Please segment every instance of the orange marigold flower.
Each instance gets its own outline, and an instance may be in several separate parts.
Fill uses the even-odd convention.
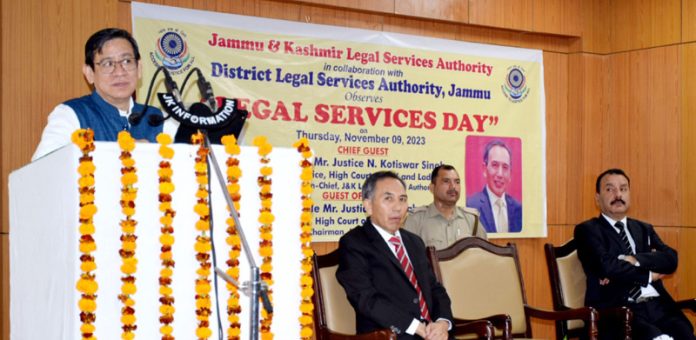
[[[234,278],[238,278],[239,276],[239,268],[237,267],[231,267],[233,268],[228,268],[226,272],[229,275]]]
[[[95,232],[95,228],[94,224],[90,223],[85,223],[80,225],[79,230],[80,234],[87,235],[93,234]]]
[[[302,173],[301,171],[300,179],[303,181],[311,181],[313,178],[313,172],[312,168],[303,168]]]
[[[197,241],[194,246],[195,251],[199,253],[206,253],[210,251],[211,249],[211,243],[208,241]]]
[[[121,322],[125,325],[130,325],[135,324],[136,320],[136,319],[135,315],[131,314],[126,314],[121,316]]]
[[[300,334],[301,337],[305,338],[309,338],[313,335],[313,331],[312,327],[302,327]]]
[[[302,212],[300,217],[300,221],[304,223],[306,223],[311,222],[312,218],[312,213],[310,212]]]
[[[301,284],[306,286],[310,286],[313,284],[313,280],[311,276],[305,275],[304,274],[301,278]]]
[[[80,267],[81,271],[85,272],[89,272],[95,270],[97,267],[95,262],[91,261],[83,261],[82,263],[81,261]]]
[[[76,284],[76,286],[77,290],[85,294],[91,294],[89,295],[96,293],[98,289],[98,285],[96,281],[89,279],[80,278]]]
[[[201,283],[200,279],[199,282],[196,283],[196,288],[195,286],[196,293],[200,295],[207,294],[210,292],[210,286],[207,282],[203,281]]]
[[[314,204],[313,200],[311,198],[307,198],[302,200],[302,207],[305,208],[312,208]]]
[[[170,246],[174,244],[174,236],[170,234],[162,234],[159,239],[160,243],[163,245],[165,245]]]
[[[259,215],[258,222],[265,225],[265,224],[269,224],[273,223],[275,218],[273,214],[269,212],[265,211]]]
[[[269,273],[267,272],[272,272],[273,268],[272,263],[268,262],[269,263],[262,263],[259,269],[263,272]]]
[[[167,145],[172,143],[173,141],[171,136],[165,133],[159,133],[156,138],[156,141],[160,144]]]
[[[163,295],[171,295],[173,291],[171,287],[165,286],[160,286],[159,291],[160,294]]]
[[[122,150],[131,151],[135,148],[135,139],[133,139],[129,132],[125,131],[120,131],[117,137],[117,141]]]
[[[173,274],[173,270],[170,268],[163,268],[162,270],[161,268],[160,275],[162,277],[166,277],[164,278],[171,277]]]
[[[302,185],[301,188],[301,193],[304,195],[308,195],[312,193],[313,191],[311,185]]]
[[[173,223],[173,219],[170,215],[167,215],[160,217],[160,223],[164,225],[170,225]]]
[[[94,333],[95,329],[96,329],[94,325],[85,323],[81,325],[80,330],[81,333]]]
[[[207,204],[201,203],[197,203],[194,207],[194,212],[195,212],[200,216],[208,216],[209,214],[209,208]]]
[[[306,287],[302,289],[301,296],[307,298],[311,297],[314,293],[313,289],[309,287]]]
[[[259,146],[258,153],[261,156],[266,156],[271,153],[272,149],[272,145],[270,144],[265,144],[261,146]]]
[[[229,177],[236,178],[240,178],[242,174],[242,173],[241,169],[237,166],[232,166],[234,167],[229,167],[227,170],[227,176]]]
[[[159,190],[160,192],[165,194],[169,194],[173,192],[175,188],[174,184],[170,182],[164,182],[159,184]]]
[[[173,327],[170,325],[165,325],[161,327],[160,328],[160,333],[164,335],[170,335],[173,331]]]
[[[313,311],[314,307],[312,303],[304,302],[302,302],[300,307],[300,311],[304,313],[310,313]]]
[[[162,168],[158,169],[158,176],[161,177],[171,177],[173,174],[173,170],[170,168]]]
[[[306,248],[308,249],[303,249],[303,256],[307,258],[312,257],[314,253],[312,249],[310,248]]]
[[[79,247],[80,252],[85,253],[90,253],[96,250],[96,244],[92,241],[88,241],[86,242],[80,242]]]
[[[170,305],[160,305],[159,310],[161,314],[173,314],[175,311],[175,307]]]
[[[257,147],[267,143],[267,138],[264,136],[258,136],[254,138],[252,142],[252,145],[257,146]]]
[[[78,306],[81,311],[88,312],[94,312],[96,309],[96,301],[91,299],[81,298],[78,302]]]
[[[210,329],[206,327],[200,327],[196,329],[196,336],[199,338],[206,338],[210,337],[212,333]]]
[[[124,185],[131,185],[137,182],[138,178],[136,174],[133,172],[128,172],[124,174],[123,174],[121,178],[121,183]]]
[[[261,175],[264,176],[270,176],[272,173],[273,172],[271,167],[267,166],[263,166],[260,170]]]
[[[236,137],[233,135],[226,135],[221,138],[221,142],[223,145],[236,144],[237,142]]]
[[[121,288],[121,292],[126,295],[131,295],[136,293],[137,289],[134,283],[124,283]]]
[[[95,170],[95,166],[93,162],[89,161],[83,161],[79,163],[78,168],[78,173],[82,175],[87,175],[93,173]]]
[[[130,167],[134,167],[135,163],[135,161],[134,159],[129,157],[130,158],[126,158],[122,159],[122,166],[130,168]]]
[[[263,257],[265,257],[272,256],[273,252],[272,248],[267,246],[263,246],[259,248],[259,254]]]
[[[123,241],[122,244],[122,248],[127,251],[134,251],[136,248],[136,243],[132,241]]]
[[[81,187],[89,187],[94,186],[94,177],[92,176],[83,176],[78,179],[78,185]]]

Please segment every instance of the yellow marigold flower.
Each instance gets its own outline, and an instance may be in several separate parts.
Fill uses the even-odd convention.
[[[272,213],[265,211],[259,215],[258,222],[265,225],[266,224],[270,224],[274,222],[274,216]]]
[[[233,144],[229,145],[225,145],[225,152],[231,155],[236,155],[240,154],[241,149],[240,148],[237,144]]]
[[[93,234],[95,232],[95,228],[94,224],[90,223],[85,223],[80,225],[79,230],[80,234],[87,235]]]
[[[131,307],[135,305],[135,300],[134,300],[131,298],[126,298],[125,302],[124,303],[125,306],[127,306]]]
[[[259,254],[263,257],[265,257],[272,256],[273,252],[272,248],[267,246],[263,246],[259,248]]]
[[[208,221],[204,221],[200,220],[196,222],[195,226],[197,231],[208,231],[209,229],[209,223]]]
[[[206,175],[202,175],[204,176],[197,176],[196,179],[197,184],[202,185],[207,185],[208,181],[208,176]]]
[[[311,297],[314,293],[314,290],[310,287],[306,287],[302,289],[301,296],[307,298]]]
[[[273,239],[272,234],[270,233],[265,232],[260,234],[260,238],[263,240],[269,240],[269,241]]]
[[[80,203],[84,205],[93,202],[95,198],[94,195],[90,194],[81,194],[80,197]]]
[[[308,325],[313,323],[313,319],[312,316],[308,315],[303,315],[299,317],[298,320],[302,325]]]
[[[160,223],[164,225],[170,225],[173,223],[173,219],[170,215],[160,216]]]
[[[208,269],[202,268],[198,268],[196,271],[197,275],[201,276],[202,277],[206,277],[210,275],[210,270]]]
[[[272,272],[273,268],[272,264],[269,262],[270,263],[265,263],[261,264],[260,268],[260,271],[268,273],[268,272]]]
[[[304,243],[312,242],[311,241],[311,236],[302,236],[301,238],[301,242]]]
[[[263,157],[264,157],[271,153],[272,149],[272,145],[270,144],[265,144],[260,146],[259,145],[258,154]]]
[[[312,218],[312,213],[310,212],[302,212],[300,218],[301,216],[300,221],[304,223],[308,223],[311,222]]]
[[[135,224],[133,223],[125,223],[128,221],[122,221],[121,226],[122,231],[123,233],[132,234],[135,232]]]
[[[303,302],[300,307],[300,311],[304,313],[310,313],[313,311],[314,307],[312,303]]]
[[[117,137],[117,141],[121,147],[125,149],[125,147],[132,143],[135,143],[135,141],[132,137],[128,131],[123,130],[118,133]]]
[[[160,259],[163,260],[171,260],[173,258],[171,250],[166,252],[162,252],[160,255]]]
[[[198,172],[207,172],[207,164],[204,162],[196,162],[194,166],[195,171]]]
[[[158,170],[158,176],[161,177],[166,177],[170,178],[173,174],[173,170],[170,168],[161,168],[159,169]]]
[[[130,172],[123,174],[121,178],[121,183],[124,185],[131,185],[137,182],[137,175],[134,173],[136,172]]]
[[[313,269],[312,268],[311,264],[302,264],[301,269],[304,272],[309,272]]]
[[[159,310],[161,314],[173,314],[175,311],[175,307],[170,305],[160,305]]]
[[[135,338],[135,334],[132,332],[125,332],[121,334],[121,339],[124,340],[133,340]]]
[[[306,286],[310,286],[313,284],[313,280],[311,276],[305,275],[304,274],[301,278],[301,284]]]
[[[192,135],[191,136],[191,140],[192,144],[199,144],[202,142],[203,138],[203,137],[202,133],[198,132]]]
[[[130,275],[136,272],[137,270],[137,261],[135,262],[128,261],[124,261],[120,268],[121,272],[125,274]]]
[[[171,268],[167,267],[160,270],[160,276],[165,278],[170,277],[173,275],[173,271]]]
[[[159,209],[162,213],[163,212],[167,210],[171,209],[171,202],[162,202],[161,204],[160,202]]]
[[[270,176],[273,172],[272,167],[267,166],[263,166],[262,168],[261,166],[260,172],[262,176]]]
[[[232,328],[228,331],[228,335],[232,337],[239,337],[241,333],[241,329],[239,328]]]
[[[162,132],[157,135],[156,140],[159,144],[167,145],[172,143],[173,141],[171,136],[167,134]]]
[[[233,184],[228,184],[227,187],[228,192],[233,193],[238,193],[240,190],[240,185],[237,183],[231,183]]]
[[[81,325],[80,330],[81,333],[94,333],[95,329],[96,329],[94,325],[92,324],[86,324],[86,323]]]
[[[305,151],[301,153],[303,158],[308,159],[312,157],[312,152],[310,151]]]
[[[159,239],[160,243],[163,245],[165,245],[170,246],[174,244],[174,236],[170,234],[162,234]]]
[[[301,146],[305,146],[309,143],[307,138],[305,137],[303,137],[299,139],[292,144],[293,148],[297,148]]]
[[[227,169],[227,173],[226,171],[228,177],[236,178],[240,178],[242,174],[242,173],[241,169],[237,166],[232,166]]]
[[[240,274],[239,273],[239,267],[231,267],[233,268],[228,268],[226,272],[227,272],[227,274],[234,278],[238,278]]]
[[[134,251],[136,248],[136,243],[132,241],[123,241],[122,244],[122,248],[125,250],[130,251]]]
[[[200,327],[196,329],[196,336],[199,338],[206,338],[210,337],[212,333],[210,329],[206,327]]]
[[[126,315],[122,315],[121,320],[122,323],[126,325],[130,325],[135,324],[136,320],[136,319],[135,315],[131,314],[124,314]]]
[[[307,225],[302,227],[302,232],[304,233],[311,234],[313,229],[311,225]],[[311,242],[311,239],[310,240]]]
[[[91,261],[84,261],[86,262],[81,262],[80,269],[84,272],[89,272],[95,270],[97,267],[95,262]]]
[[[305,208],[309,208],[313,207],[314,203],[312,199],[310,198],[306,199],[305,198],[302,202],[302,207]]]
[[[302,185],[301,188],[301,193],[304,195],[308,195],[312,193],[313,189],[310,185]]]
[[[206,240],[207,241],[200,241],[200,240],[195,242],[194,247],[195,251],[199,253],[205,253],[210,251],[212,247],[210,242]]]
[[[90,253],[96,250],[96,245],[94,242],[90,241],[88,242],[80,242],[79,247],[80,252],[85,253]]]
[[[83,161],[79,163],[78,168],[78,173],[82,175],[87,175],[93,173],[95,170],[95,166],[93,162],[91,161]]]
[[[135,285],[136,284],[128,283],[124,283],[121,288],[121,292],[126,295],[131,295],[136,293],[137,289]]]
[[[201,203],[197,203],[194,207],[194,212],[200,216],[208,216],[209,214],[209,207],[207,204]]]
[[[227,301],[228,305],[233,306],[237,306],[239,303],[239,299],[236,297],[229,297]],[[232,322],[232,318],[231,320],[232,315],[229,316],[231,317],[227,319]],[[237,319],[239,318],[235,316],[236,320]]]
[[[221,143],[224,145],[236,144],[237,142],[236,137],[233,135],[226,135],[221,138]]]
[[[80,206],[80,211],[79,215],[81,219],[90,219],[97,211],[97,207],[93,204],[88,204],[81,207]]]
[[[203,282],[200,281],[196,283],[196,288],[195,286],[196,293],[200,295],[204,294],[208,294],[210,291],[210,285],[206,282],[203,281]]]
[[[122,213],[127,216],[133,216],[135,213],[135,209],[130,207],[123,207],[122,209]]]
[[[208,191],[204,189],[198,189],[196,192],[195,197],[199,199],[204,199],[208,197]]]
[[[309,338],[313,335],[313,331],[312,327],[302,327],[300,334],[302,338]]]
[[[303,249],[303,256],[308,258],[312,256],[314,253],[312,249],[310,248],[306,249]]]
[[[231,246],[240,245],[241,241],[239,236],[237,235],[231,235],[226,238],[226,243]]]
[[[135,165],[135,160],[132,158],[125,158],[121,160],[123,167],[134,167]]]
[[[98,289],[98,285],[97,282],[90,279],[88,279],[80,278],[76,284],[76,286],[77,290],[85,294],[92,294],[96,293]]]
[[[164,335],[171,335],[171,334],[173,331],[173,327],[170,325],[165,325],[161,327],[160,328],[160,333]]]
[[[173,291],[171,287],[165,286],[160,286],[159,291],[160,294],[163,295],[171,295]]]
[[[164,182],[159,184],[159,190],[160,192],[165,194],[169,194],[173,192],[175,188],[174,184],[170,182]]]
[[[304,168],[301,173],[300,178],[303,181],[311,181],[313,178],[313,172],[311,168]]]
[[[204,299],[198,299],[200,300],[196,300],[196,307],[197,309],[204,308],[209,308],[211,307],[211,303],[210,300]]]
[[[256,146],[260,146],[267,143],[267,138],[264,136],[257,136],[253,139],[252,144],[252,145]]]
[[[271,191],[271,186],[267,184],[261,185],[260,192],[264,194],[272,192]]]
[[[272,206],[272,200],[270,199],[265,199],[261,201],[261,204],[262,208],[270,209]]]
[[[81,311],[88,312],[94,312],[96,309],[96,301],[91,299],[81,298],[78,302],[78,306]]]
[[[163,158],[168,159],[172,159],[174,155],[174,149],[171,148],[166,146],[162,146],[159,150],[159,153]]]

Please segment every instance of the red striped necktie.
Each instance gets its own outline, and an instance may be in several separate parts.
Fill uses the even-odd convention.
[[[426,302],[424,298],[421,290],[416,278],[411,262],[406,254],[400,238],[396,236],[389,238],[389,242],[394,246],[397,258],[401,265],[401,266],[409,280],[416,290],[419,298],[419,305],[422,318],[427,321],[431,321]]]

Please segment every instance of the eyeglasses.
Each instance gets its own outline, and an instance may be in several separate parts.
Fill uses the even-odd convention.
[[[137,64],[137,60],[133,57],[129,57],[116,61],[110,59],[106,59],[94,64],[99,66],[102,71],[102,73],[109,74],[113,73],[116,69],[116,65],[119,64],[126,71],[131,71],[135,69]]]

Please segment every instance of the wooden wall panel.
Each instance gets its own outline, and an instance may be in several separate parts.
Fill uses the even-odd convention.
[[[385,13],[394,13],[395,9],[395,2],[402,0],[354,0],[350,1],[336,0],[302,0],[294,2],[313,4],[332,7],[336,7],[348,9],[355,9],[365,11],[371,11]]]
[[[681,15],[682,27],[681,25],[682,33],[681,42],[683,43],[696,41],[696,1],[692,0],[682,0],[682,10]]]
[[[352,11],[346,11],[330,8],[311,6],[304,6],[300,8],[300,21],[309,23],[339,26],[372,30],[381,31],[383,28],[383,15],[363,13]]]
[[[682,150],[680,156],[682,161],[680,182],[682,190],[681,202],[696,202],[696,182],[694,174],[696,167],[696,135],[693,128],[696,127],[696,77],[693,76],[696,74],[696,43],[682,44],[682,67],[680,77],[682,86],[680,91],[682,107],[681,117],[682,121],[681,134],[681,142]],[[682,225],[689,226],[696,226],[696,210],[686,206],[682,211],[681,219]]]
[[[611,3],[611,15],[612,51],[624,51],[679,43],[681,39],[681,21],[682,15],[681,10],[682,0],[616,0]]]
[[[502,28],[526,31],[532,31],[533,27],[533,0],[520,0],[516,1],[502,0],[469,0],[469,24]]]
[[[573,36],[580,36],[582,32],[582,6],[585,1],[579,0],[533,0],[533,24],[532,29],[536,32],[557,34]]]
[[[396,0],[394,13],[398,15],[412,16],[437,20],[442,20],[463,23],[468,23],[468,2],[459,0],[442,0],[438,1],[408,0]]]
[[[607,14],[612,3],[612,0],[587,0],[582,2],[582,11],[578,14],[581,16],[582,38],[579,48],[579,51],[595,53],[607,53],[611,50],[610,41],[610,22]]]

